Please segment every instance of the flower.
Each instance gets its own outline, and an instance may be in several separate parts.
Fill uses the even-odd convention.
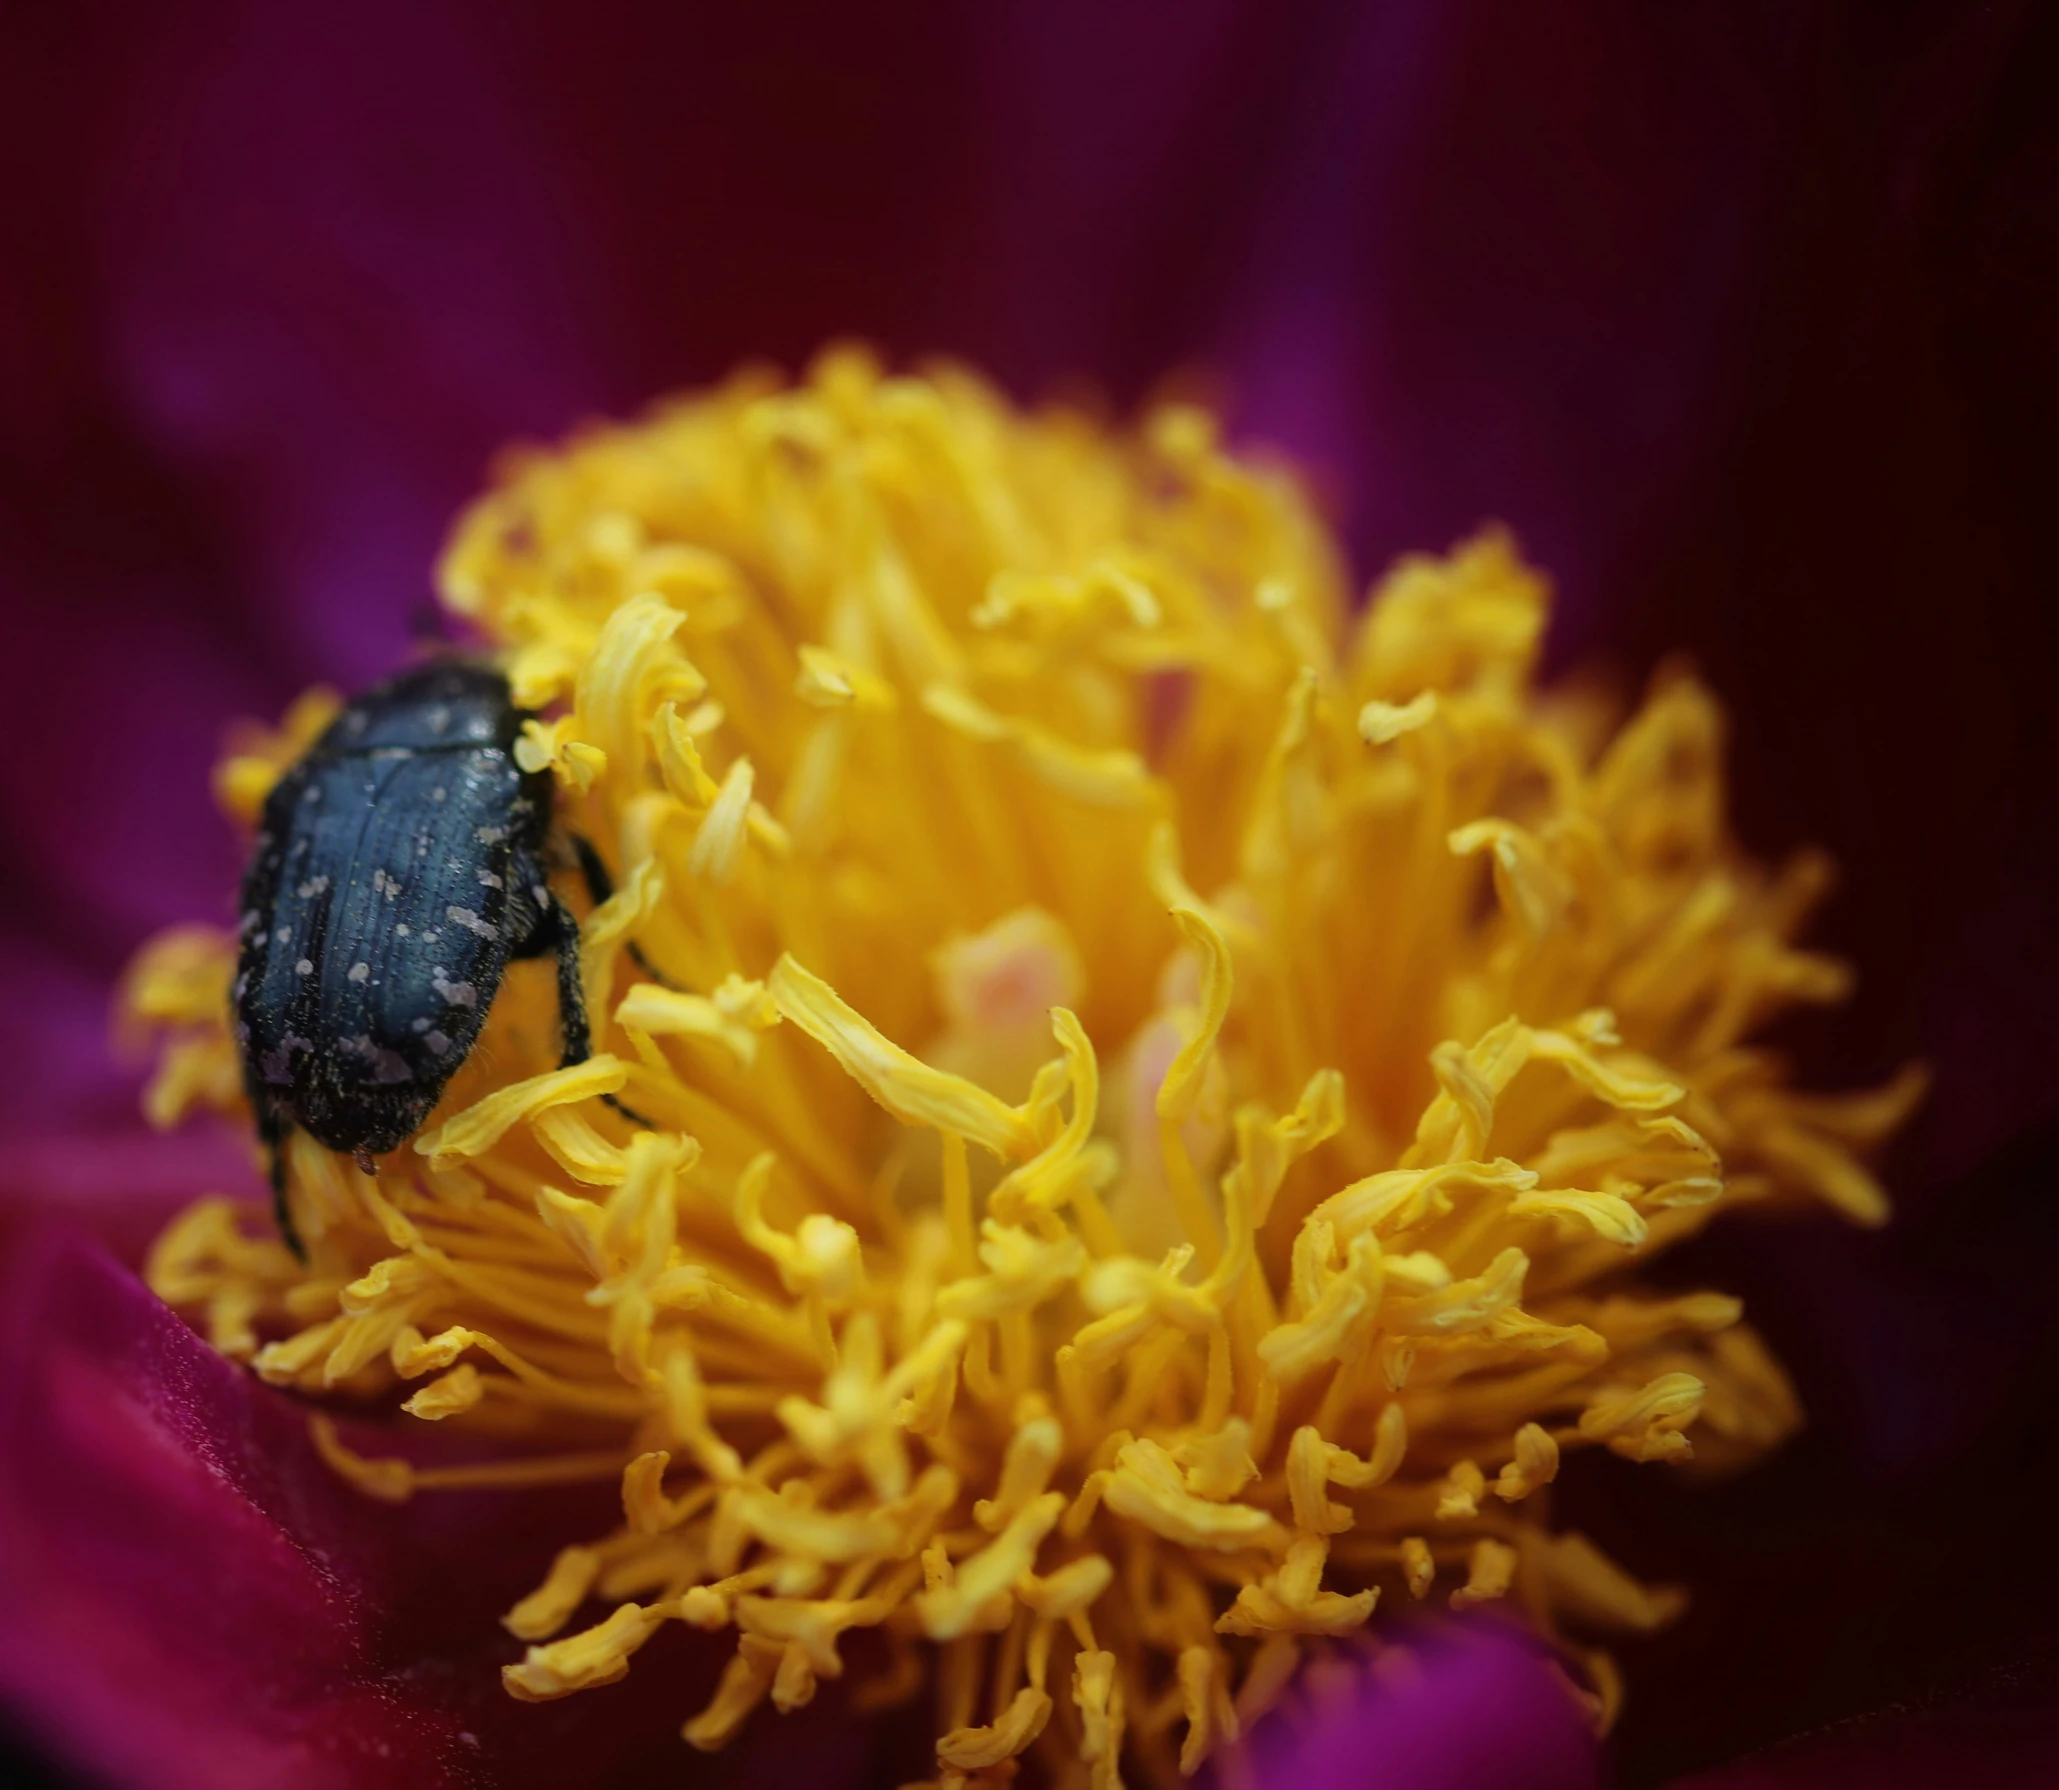
[[[235,844],[208,809],[206,768],[225,716],[275,712],[307,682],[367,683],[405,650],[436,538],[494,444],[857,326],[903,350],[968,352],[1021,395],[1086,370],[1125,399],[1191,359],[1226,375],[1238,437],[1280,440],[1313,468],[1365,575],[1499,512],[1561,581],[1554,661],[1690,650],[1725,696],[1739,832],[1764,848],[1821,839],[1844,872],[1819,931],[1868,971],[1852,1002],[1780,1034],[1819,1075],[1862,1080],[1921,1054],[1938,1086],[1893,1158],[1897,1221],[1881,1233],[1716,1226],[1669,1267],[1741,1293],[1803,1388],[1810,1425],[1765,1468],[1713,1489],[1671,1473],[1560,1483],[1570,1515],[1646,1573],[1695,1585],[1687,1618],[1625,1656],[1637,1689],[1607,1750],[1624,1783],[1649,1785],[1869,1708],[1904,1709],[1966,1783],[1979,1767],[1940,1707],[1984,1661],[2012,1676],[2021,1731],[2049,1606],[2019,1549],[1965,1542],[2038,1533],[2050,1446],[2051,888],[2044,517],[2050,458],[2048,35],[2034,6],[1515,15],[1499,7],[1043,9],[886,30],[869,11],[703,13],[604,0],[577,15],[363,4],[349,16],[199,4],[171,13],[81,7],[8,20],[0,129],[18,154],[0,270],[23,352],[0,359],[0,560],[16,750],[1,757],[0,1217],[11,1429],[0,1459],[7,1703],[60,1757],[151,1783],[178,1782],[201,1732],[275,1734],[290,1712],[257,1694],[269,1662],[348,1618],[368,1622],[378,1691],[403,1710],[377,1768],[557,1782],[544,1728],[580,1722],[594,1762],[677,1654],[668,1631],[623,1686],[539,1710],[494,1696],[462,1714],[484,1751],[433,1755],[440,1694],[497,1667],[473,1610],[410,1590],[452,1572],[439,1538],[545,1494],[425,1498],[388,1514],[420,1547],[378,1551],[366,1517],[309,1539],[315,1485],[295,1471],[223,1473],[280,1395],[166,1346],[141,1367],[106,1327],[83,1330],[25,1231],[57,1214],[136,1260],[166,1211],[206,1186],[261,1192],[233,1129],[141,1135],[131,1079],[105,1050],[107,992],[136,941],[166,920],[227,912]],[[350,1596],[306,1603],[285,1635],[187,1566],[203,1525],[233,1536],[256,1509]],[[129,1444],[81,1456],[60,1405],[14,1394],[73,1375],[81,1356],[113,1364]],[[160,1532],[89,1520],[111,1475],[147,1507],[191,1465],[218,1493]],[[209,1722],[118,1773],[105,1748],[206,1708]],[[202,1704],[182,1667],[198,1624],[208,1615],[225,1695]],[[652,1770],[676,1778],[675,1722],[656,1722]],[[845,1724],[834,1757],[858,1754],[876,1725]]]
[[[600,1055],[560,1068],[550,967],[513,966],[479,1045],[420,1136],[371,1175],[296,1135],[288,1166],[306,1267],[217,1198],[194,1206],[157,1243],[149,1281],[262,1377],[321,1399],[405,1392],[404,1412],[497,1446],[456,1464],[351,1446],[318,1414],[322,1453],[371,1496],[600,1477],[620,1481],[621,1525],[567,1546],[503,1620],[528,1651],[501,1674],[513,1697],[543,1702],[616,1682],[665,1624],[737,1633],[728,1668],[684,1738],[715,1751],[763,1704],[800,1709],[871,1632],[885,1652],[851,1694],[861,1708],[934,1693],[936,1773],[969,1781],[1031,1753],[1104,1784],[1190,1772],[1404,1609],[1509,1604],[1560,1647],[1604,1725],[1621,1691],[1601,1635],[1652,1631],[1679,1607],[1549,1516],[1563,1454],[1735,1466],[1780,1442],[1798,1417],[1787,1379],[1723,1292],[1659,1290],[1634,1269],[1730,1208],[1816,1201],[1875,1225],[1887,1204],[1858,1158],[1912,1107],[1920,1076],[1855,1097],[1800,1094],[1752,1036],[1785,1007],[1840,998],[1846,973],[1795,942],[1824,874],[1812,856],[1769,874],[1738,853],[1723,824],[1719,709],[1690,678],[1668,673],[1628,719],[1535,685],[1549,590],[1500,533],[1395,569],[1356,618],[1328,535],[1285,470],[1223,452],[1206,411],[1166,403],[1125,431],[1065,407],[1025,414],[960,368],[892,377],[862,351],[835,351],[796,386],[759,372],[515,460],[456,528],[439,581],[532,711],[515,757],[556,780],[561,825],[598,844],[619,886],[583,923],[581,970]],[[175,1035],[148,1099],[158,1117],[241,1103],[226,997],[234,940],[185,928],[145,951],[129,1006]],[[225,762],[217,787],[244,820],[333,709],[317,698]]]

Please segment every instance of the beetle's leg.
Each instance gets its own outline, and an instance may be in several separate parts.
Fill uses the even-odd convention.
[[[304,1266],[308,1260],[305,1245],[298,1232],[287,1198],[284,1145],[290,1130],[290,1122],[265,1099],[255,1102],[259,1137],[266,1154],[275,1222],[283,1241],[295,1259]]]
[[[554,933],[563,1044],[560,1068],[571,1067],[589,1060],[592,1055],[591,1031],[587,1013],[580,964],[578,923],[561,898],[553,895],[542,927]],[[610,1094],[602,1094],[602,1100],[631,1121],[650,1130],[654,1123]]]
[[[596,848],[585,836],[567,831],[567,835],[591,900],[597,908],[615,892],[612,879]],[[652,980],[668,990],[679,991],[680,985],[657,970],[639,946],[631,939],[624,942],[625,953]]]
[[[581,974],[578,925],[560,898],[553,894],[539,934],[547,937],[555,952],[563,1043],[560,1067],[570,1067],[586,1061],[592,1056],[591,1037]]]
[[[614,893],[612,878],[593,843],[583,835],[567,831],[567,836],[593,904],[598,907]]]

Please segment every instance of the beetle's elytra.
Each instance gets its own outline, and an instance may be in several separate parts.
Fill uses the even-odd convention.
[[[281,1146],[294,1125],[365,1164],[416,1132],[474,1045],[509,960],[556,951],[565,1064],[583,1061],[591,1051],[578,969],[578,923],[546,882],[544,852],[553,812],[550,775],[520,770],[511,752],[523,720],[504,677],[489,668],[445,662],[410,670],[355,699],[269,794],[242,889],[240,946],[231,1017],[261,1138],[268,1148],[280,1230],[299,1254],[284,1196]]]

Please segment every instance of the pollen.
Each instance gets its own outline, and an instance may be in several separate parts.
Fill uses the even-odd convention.
[[[1602,1716],[1620,1700],[1608,1639],[1660,1626],[1683,1594],[1641,1584],[1553,1512],[1569,1457],[1637,1485],[1763,1455],[1800,1421],[1793,1389],[1730,1296],[1646,1278],[1645,1264],[1741,1206],[1887,1216],[1866,1159],[1918,1098],[1920,1076],[1845,1096],[1797,1092],[1760,1035],[1788,1007],[1840,998],[1849,978],[1799,942],[1824,865],[1760,866],[1725,828],[1721,708],[1689,674],[1668,669],[1626,713],[1537,677],[1550,588],[1500,531],[1395,567],[1355,606],[1337,547],[1289,469],[1227,452],[1205,411],[1166,405],[1123,428],[1066,407],[1024,412],[960,368],[900,376],[842,349],[791,385],[760,371],[516,459],[459,522],[440,567],[441,595],[535,713],[514,753],[555,782],[557,819],[616,867],[616,891],[580,924],[594,1057],[561,1070],[552,966],[513,963],[473,1050],[419,1137],[366,1172],[297,1136],[286,1154],[304,1267],[249,1213],[203,1201],[156,1244],[152,1285],[264,1379],[471,1437],[446,1466],[428,1439],[366,1452],[316,1420],[326,1458],[374,1497],[600,1478],[620,1483],[622,1521],[565,1543],[505,1621],[528,1651],[504,1673],[512,1697],[558,1699],[619,1680],[667,1623],[729,1637],[713,1700],[679,1712],[686,1744],[709,1750],[846,1678],[859,1709],[926,1699],[937,1783],[1175,1783],[1365,1655],[1476,1605],[1531,1627]],[[187,927],[148,948],[129,977],[127,1009],[168,1036],[149,1111],[240,1110],[242,1077],[226,1014],[236,941]],[[334,702],[323,695],[239,742],[216,787],[244,826]]]

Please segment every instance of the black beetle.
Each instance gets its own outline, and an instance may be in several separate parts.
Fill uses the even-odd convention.
[[[267,1152],[279,1229],[297,1256],[303,1253],[285,1201],[282,1145],[295,1124],[365,1167],[416,1132],[475,1043],[508,961],[555,951],[565,1067],[586,1060],[592,1051],[579,971],[577,920],[547,883],[545,855],[552,819],[551,775],[521,771],[511,751],[525,719],[500,672],[443,661],[410,670],[364,693],[347,707],[269,793],[242,888],[240,950],[231,1006],[247,1090]],[[596,901],[606,894],[600,864],[584,841],[574,841]]]

